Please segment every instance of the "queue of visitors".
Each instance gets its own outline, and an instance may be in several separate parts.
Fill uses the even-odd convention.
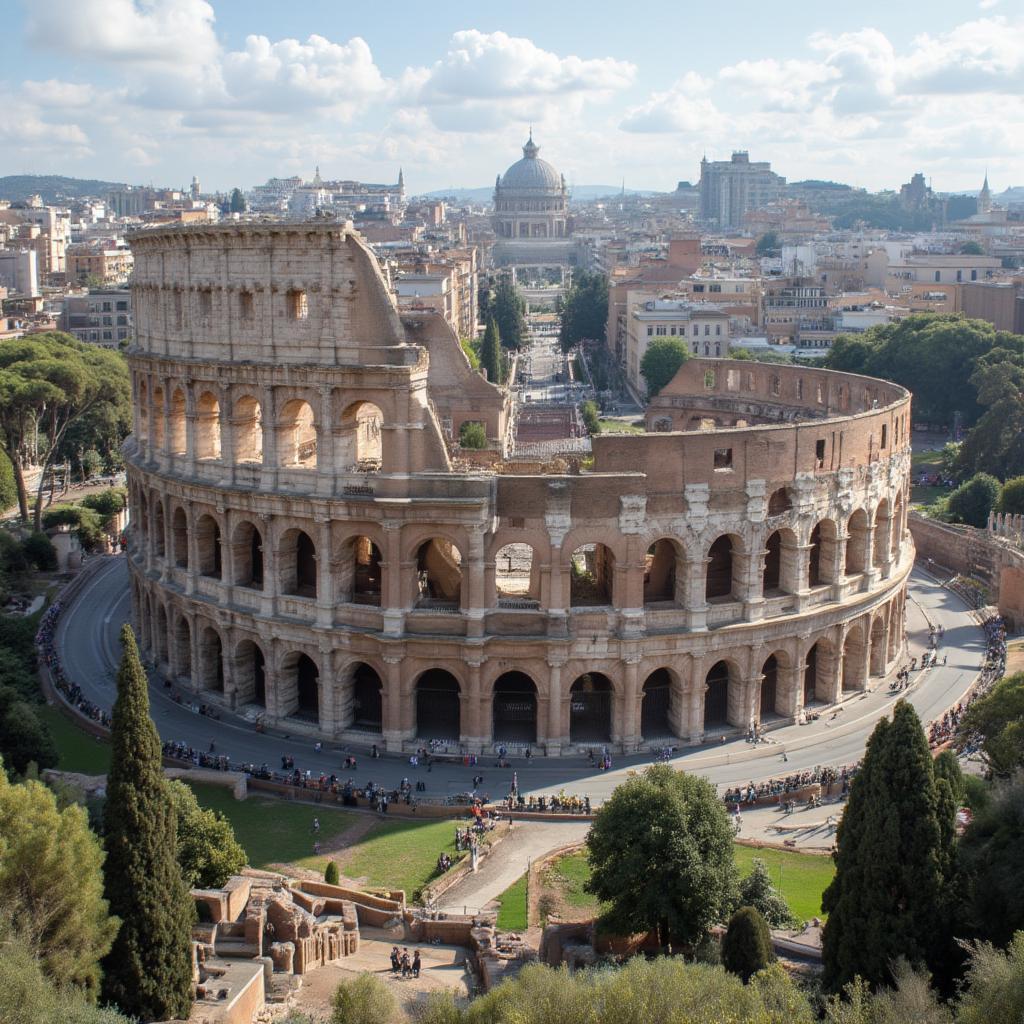
[[[104,726],[110,726],[110,716],[107,711],[85,698],[79,686],[66,677],[54,642],[56,628],[62,609],[62,602],[56,601],[47,610],[42,617],[35,639],[40,658],[47,667],[54,685],[71,705],[84,716]]]

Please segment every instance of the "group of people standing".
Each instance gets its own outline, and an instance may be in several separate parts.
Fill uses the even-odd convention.
[[[391,974],[401,974],[401,978],[419,978],[421,967],[421,959],[419,950],[415,949],[411,958],[408,948],[404,947],[400,952],[398,946],[393,946],[390,954]]]

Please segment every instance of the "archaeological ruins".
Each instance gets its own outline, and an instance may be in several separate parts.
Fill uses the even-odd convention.
[[[129,545],[134,615],[145,655],[186,696],[315,736],[410,750],[432,741],[454,752],[508,748],[556,757],[591,746],[622,750],[708,741],[759,722],[768,728],[868,688],[892,666],[903,646],[905,585],[915,556],[906,521],[910,474],[910,395],[896,384],[801,366],[691,359],[646,410],[647,433],[594,436],[591,461],[543,466],[505,457],[512,396],[473,371],[445,319],[429,310],[398,313],[374,256],[351,228],[338,223],[244,224],[146,230],[133,236],[136,331],[130,351],[136,424],[126,449],[132,524]],[[460,426],[481,422],[494,449],[489,454],[459,451]]]

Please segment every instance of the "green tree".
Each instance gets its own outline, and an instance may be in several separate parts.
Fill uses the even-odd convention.
[[[586,339],[599,340],[605,338],[608,313],[608,279],[603,273],[580,271],[574,275],[571,285],[559,303],[561,317],[560,328],[560,342],[564,352]]]
[[[980,741],[980,753],[989,771],[997,777],[1007,778],[1024,765],[1024,673],[1016,673],[999,681],[989,692],[969,706],[958,725],[958,741],[961,745]]]
[[[982,247],[977,241],[971,240],[963,243],[960,248],[960,253],[964,255],[984,255],[984,251]]]
[[[1005,952],[986,943],[976,944],[971,952],[966,980],[967,984],[958,1006],[957,1024],[1015,1024],[1024,1019],[1024,932],[1017,931]]]
[[[756,244],[756,252],[758,256],[769,256],[778,254],[781,249],[781,243],[777,232],[773,231],[768,231],[759,238]]]
[[[792,912],[784,896],[773,885],[766,862],[760,858],[754,858],[752,865],[752,871],[740,881],[739,894],[739,906],[753,907],[761,914],[771,928],[782,928],[792,924],[794,920]]]
[[[472,369],[476,370],[480,370],[480,359],[479,355],[480,339],[462,338],[460,341],[460,345]]]
[[[336,860],[329,860],[326,867],[324,878],[325,883],[332,885],[339,885],[340,876],[338,866]]]
[[[852,783],[848,804],[836,834],[836,875],[823,895],[822,908],[829,916],[823,934],[824,983],[828,991],[837,992],[859,975],[874,987],[890,982],[892,965],[902,956],[912,964],[924,963],[930,968],[948,967],[958,892],[951,822],[943,819],[950,810],[941,790],[949,791],[946,783],[937,784],[927,741],[914,708],[903,699],[895,705],[892,722],[882,719],[871,734],[861,768]]]
[[[677,338],[665,337],[655,339],[648,347],[642,359],[640,368],[647,384],[649,396],[653,398],[672,380],[680,368],[689,359],[689,352],[685,343]]]
[[[111,908],[124,922],[104,965],[104,995],[123,1011],[150,1021],[189,1016],[192,994],[191,931],[194,909],[177,861],[176,820],[173,802],[162,776],[160,739],[150,716],[146,678],[131,628],[126,624],[121,631],[123,653],[117,681],[118,693],[113,709],[111,737],[112,755],[104,814],[107,854],[106,893]]]
[[[949,1008],[941,1003],[930,985],[929,977],[910,968],[905,959],[894,963],[893,971],[894,983],[892,987],[880,987],[873,995],[869,985],[860,977],[845,987],[842,994],[833,995],[824,1006],[824,1019],[827,1024],[929,1024],[952,1024],[953,1017]]]
[[[18,500],[18,493],[12,463],[6,452],[0,448],[0,511],[5,511],[15,505]]]
[[[177,857],[184,883],[189,888],[221,888],[229,877],[241,871],[247,863],[246,852],[237,841],[231,824],[222,813],[201,807],[192,789],[183,782],[171,780],[168,784],[176,818]]]
[[[42,516],[42,526],[48,530],[54,527],[64,525],[71,526],[85,551],[94,551],[102,544],[105,536],[102,517],[95,510],[76,504],[57,504],[46,510]]]
[[[969,382],[976,390],[978,403],[986,409],[968,434],[960,448],[956,468],[959,478],[982,471],[1004,480],[1024,473],[1024,363],[1024,357],[1008,343],[990,351],[977,361]],[[1023,339],[1009,336],[1018,342]]]
[[[49,469],[69,429],[82,418],[105,405],[118,406],[129,402],[130,389],[127,365],[121,354],[81,342],[65,334],[54,332],[29,336],[6,344],[0,350],[0,447],[6,452],[13,466],[22,521],[29,522],[30,510],[24,475],[24,466],[38,456],[42,469],[32,514],[35,528],[40,529],[43,492]],[[37,453],[35,440],[41,434],[46,440],[45,450]]]
[[[333,994],[330,1024],[390,1024],[396,1015],[398,1004],[396,997],[383,981],[375,975],[365,972],[353,979],[339,983]]]
[[[100,979],[99,962],[111,947],[119,921],[109,915],[107,902],[103,897],[103,850],[89,827],[86,812],[74,803],[60,811],[54,794],[41,783],[31,781],[17,785],[10,784],[0,770],[0,905],[38,960],[45,976],[58,986],[76,985],[95,1001]]]
[[[955,803],[959,806],[964,800],[966,795],[966,782],[958,760],[952,750],[943,750],[934,760],[934,769],[936,779],[944,779],[950,788],[950,794]]]
[[[1002,486],[995,510],[1000,513],[1013,514],[1024,514],[1024,476],[1018,476],[1007,480]]]
[[[624,933],[653,930],[664,948],[675,942],[691,946],[700,941],[714,923],[721,920],[734,904],[737,880],[732,847],[733,832],[726,810],[707,780],[678,772],[666,765],[657,765],[619,785],[597,813],[586,841],[592,872],[587,889],[610,905],[606,923],[611,929]]]
[[[245,197],[240,188],[237,187],[232,190],[229,205],[229,212],[234,213],[246,213],[247,205]]]
[[[487,436],[484,424],[476,421],[465,421],[460,425],[459,436],[459,443],[462,448],[480,450],[487,448]]]
[[[504,382],[504,355],[502,351],[501,333],[495,319],[490,319],[487,323],[480,353],[480,360],[481,368],[486,371],[487,378],[491,383],[500,384]]]
[[[723,966],[747,983],[754,974],[765,968],[775,960],[770,931],[764,918],[757,909],[749,906],[741,906],[732,914],[722,941],[721,953]]]
[[[0,686],[0,754],[6,767],[12,772],[20,776],[25,774],[30,764],[35,764],[39,770],[56,767],[59,759],[57,749],[49,729],[36,713],[34,706],[23,698],[15,689],[9,686]]]
[[[490,305],[488,321],[492,318],[496,323],[501,344],[510,349],[520,349],[525,341],[527,329],[525,316],[526,304],[521,292],[514,284],[510,273],[503,273],[498,276],[493,299]]]
[[[582,403],[580,407],[580,412],[586,428],[589,434],[594,435],[601,432],[600,415],[599,408],[596,402],[592,400],[587,400]]]
[[[985,473],[976,473],[973,477],[962,484],[949,495],[946,502],[946,513],[951,522],[962,523],[983,529],[987,524],[988,517],[999,499],[1001,486],[997,478]]]
[[[44,532],[34,531],[20,543],[27,562],[36,569],[43,572],[54,571],[57,567],[57,554],[53,544]]]

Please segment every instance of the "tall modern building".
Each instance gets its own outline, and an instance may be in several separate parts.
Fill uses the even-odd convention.
[[[733,152],[730,161],[708,161],[706,157],[701,160],[700,195],[700,215],[702,220],[721,229],[740,227],[745,213],[765,206],[781,197],[785,179],[771,171],[769,162],[751,162],[746,151]]]

